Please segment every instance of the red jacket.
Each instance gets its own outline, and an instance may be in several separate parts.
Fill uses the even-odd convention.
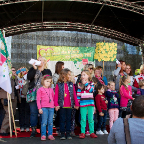
[[[101,95],[97,94],[95,98],[96,104],[97,109],[99,113],[103,111],[101,110],[107,110],[107,104],[105,103],[106,97],[103,95]]]

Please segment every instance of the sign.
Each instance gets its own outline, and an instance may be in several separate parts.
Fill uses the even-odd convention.
[[[98,42],[100,43],[96,43],[96,47],[95,52],[94,59],[98,60],[99,62],[102,61],[116,61],[117,49],[117,43],[110,43]]]

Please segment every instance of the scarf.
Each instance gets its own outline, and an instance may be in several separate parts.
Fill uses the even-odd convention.
[[[102,77],[98,77],[96,74],[95,76],[99,81],[102,85],[106,85],[105,84],[102,79]]]

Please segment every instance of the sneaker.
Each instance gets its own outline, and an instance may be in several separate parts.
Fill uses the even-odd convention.
[[[49,135],[48,138],[50,140],[55,140],[55,138],[51,135]]]
[[[60,136],[62,137],[59,139],[64,140],[66,139],[65,136]]]
[[[107,130],[104,130],[103,132],[104,134],[108,134]]]
[[[82,139],[86,138],[85,137],[85,135],[86,134],[83,133],[79,134],[79,138]]]
[[[21,128],[20,131],[23,132],[26,130],[23,128]]]
[[[31,130],[28,128],[26,128],[26,132],[29,132]]]
[[[46,140],[46,136],[41,136],[41,141],[45,141]]]
[[[104,133],[100,130],[101,131],[96,131],[96,134],[100,135],[104,135]]]
[[[90,136],[92,138],[97,138],[97,135],[93,133],[91,133]]]
[[[67,139],[70,140],[73,138],[70,136],[68,136]]]
[[[88,130],[85,134],[87,135],[85,136],[89,136],[90,134]]]

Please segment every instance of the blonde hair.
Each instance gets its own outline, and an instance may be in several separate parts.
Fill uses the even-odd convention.
[[[111,86],[109,85],[113,83],[116,84],[112,81],[109,81],[108,84],[108,86]]]
[[[18,75],[19,78],[22,78],[23,76],[21,71]],[[28,69],[26,67],[22,67],[22,68],[26,68],[26,72],[28,72]]]
[[[40,56],[39,58],[42,58],[44,61],[44,65],[43,70],[46,69],[48,69],[48,66],[47,61],[45,57]]]
[[[52,76],[46,75],[45,74],[42,78],[41,83],[43,87],[44,85],[44,81],[48,79],[51,79],[51,83],[50,88],[52,84]]]
[[[142,74],[142,70],[144,69],[144,64],[140,66],[140,74]]]
[[[75,77],[73,72],[71,70],[71,82],[73,82],[73,75]]]
[[[86,64],[83,69],[84,70],[88,70],[89,68],[93,68],[94,69],[93,65],[91,64]]]
[[[127,86],[125,84],[126,79],[127,79],[131,76],[127,75],[125,75],[120,78],[119,89],[122,85],[128,90]]]
[[[140,89],[143,85],[144,87],[144,79],[142,80],[140,80],[138,86],[139,84]]]

